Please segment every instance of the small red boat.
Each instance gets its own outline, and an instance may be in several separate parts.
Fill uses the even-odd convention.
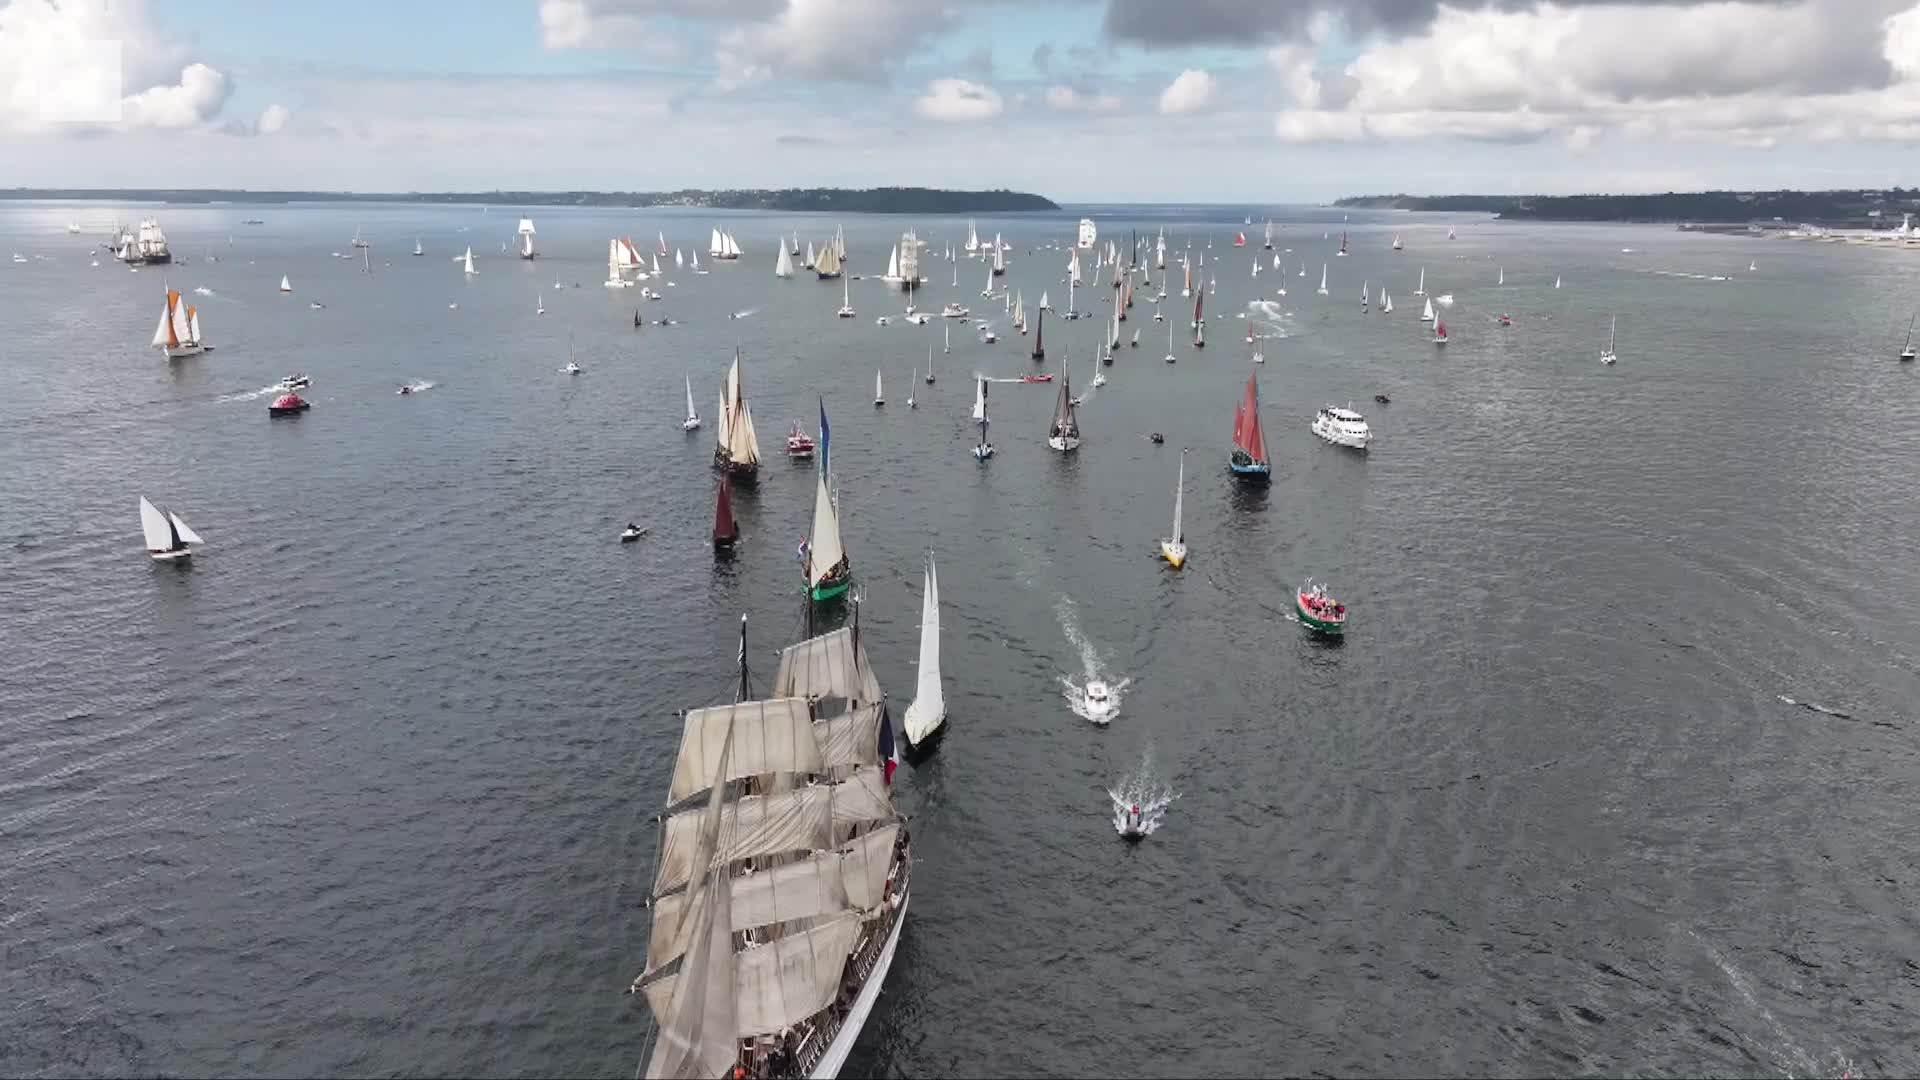
[[[310,402],[293,392],[287,392],[275,398],[269,405],[269,412],[271,417],[293,416],[310,408]]]
[[[1243,232],[1237,233],[1233,245],[1235,247],[1243,247],[1247,244],[1245,234]]]
[[[792,426],[786,438],[786,450],[790,457],[797,458],[810,458],[815,452],[815,441],[802,430],[796,421]]]
[[[1045,373],[1023,376],[1019,381],[1025,383],[1050,383],[1055,376],[1051,373]]]
[[[1510,327],[1513,323],[1510,315],[1503,313],[1496,317],[1497,324],[1504,327]]]

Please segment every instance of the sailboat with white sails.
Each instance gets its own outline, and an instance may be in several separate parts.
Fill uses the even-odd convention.
[[[534,224],[530,217],[523,217],[519,221],[517,231],[519,247],[519,257],[526,260],[531,260],[537,257],[534,240],[536,232]]]
[[[1600,354],[1600,362],[1605,365],[1614,364],[1617,360],[1617,355],[1615,349],[1615,343],[1617,328],[1617,315],[1612,317],[1607,345]]]
[[[924,751],[945,729],[945,711],[940,664],[940,632],[937,575],[933,554],[930,550],[924,577],[920,643],[916,695],[903,717],[903,729],[910,751]]]
[[[717,261],[736,261],[743,253],[730,231],[716,228],[712,230],[709,256]]]
[[[636,283],[623,277],[625,271],[637,269],[642,265],[640,256],[628,238],[611,238],[609,242],[608,276],[604,286],[608,288],[631,288]]]
[[[1187,452],[1183,447],[1176,486],[1176,499],[1171,536],[1159,540],[1160,555],[1175,569],[1183,568],[1188,554],[1183,529],[1184,463]]]
[[[1047,440],[1049,447],[1061,452],[1076,450],[1080,442],[1080,430],[1077,424],[1077,417],[1070,387],[1070,370],[1063,361],[1061,373],[1061,385]]]
[[[820,427],[818,445],[820,467],[817,474],[816,495],[811,533],[803,552],[803,570],[809,599],[815,603],[824,603],[839,599],[852,585],[850,560],[841,535],[837,502],[831,481],[830,432],[822,399],[820,407]]]
[[[473,276],[477,274],[473,258],[472,249],[470,245],[466,250],[463,259],[463,271],[466,276]]]
[[[794,271],[791,256],[785,244],[780,244],[778,250],[775,269],[775,276],[782,279],[792,278]]]
[[[1328,296],[1327,271],[1327,264],[1323,263],[1323,271],[1320,283],[1316,293],[1321,296]]]
[[[145,543],[153,561],[171,561],[192,557],[191,545],[205,542],[177,513],[159,507],[141,495],[139,505]]]
[[[912,849],[889,789],[896,758],[891,716],[863,644],[857,606],[853,624],[784,649],[769,698],[755,699],[743,615],[737,657],[739,672],[734,704],[688,710],[668,789],[647,905],[652,913],[644,969],[630,989],[644,994],[657,1026],[642,1070],[647,1077],[836,1077],[861,1033],[895,956],[910,897]]]
[[[698,415],[695,406],[691,387],[690,376],[686,376],[686,393],[687,415],[682,424],[683,431],[691,432],[699,428],[701,424],[701,419]]]
[[[1426,292],[1424,288],[1424,267],[1421,267],[1419,274],[1419,281],[1412,295],[1419,296],[1425,296]]]
[[[994,449],[988,438],[989,419],[987,412],[988,382],[984,377],[976,376],[976,397],[971,418],[980,424],[980,434],[979,443],[972,449],[973,456],[979,461],[983,463],[994,454]]]

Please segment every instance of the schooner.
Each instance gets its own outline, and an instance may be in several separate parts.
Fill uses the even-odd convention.
[[[657,1026],[643,1073],[649,1077],[836,1077],[861,1032],[891,965],[907,911],[911,860],[907,829],[889,794],[895,760],[892,720],[863,646],[857,605],[853,624],[783,649],[771,698],[756,701],[747,662],[746,619],[742,616],[736,703],[688,711],[670,783],[650,896],[652,912],[645,969],[631,987],[646,996]]]

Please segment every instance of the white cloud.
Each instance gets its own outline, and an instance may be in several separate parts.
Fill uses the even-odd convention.
[[[985,120],[1000,115],[1004,109],[1004,103],[1000,95],[990,87],[957,78],[935,79],[928,84],[926,93],[915,102],[915,111],[927,118],[947,122],[959,122]]]
[[[1216,87],[1215,79],[1205,69],[1188,69],[1180,72],[1160,96],[1159,108],[1162,113],[1171,114],[1194,112],[1206,108],[1212,101]]]
[[[1881,18],[1909,0],[1717,0],[1673,3],[1605,3],[1574,7],[1541,2],[1518,10],[1441,6],[1424,33],[1369,43],[1337,73],[1315,68],[1313,51],[1285,45],[1267,51],[1268,63],[1293,106],[1276,116],[1275,134],[1284,141],[1317,142],[1438,137],[1521,142],[1558,133],[1570,149],[1582,151],[1611,130],[1636,138],[1766,149],[1786,139],[1899,139],[1920,120],[1920,7]]]
[[[1052,85],[1045,90],[1044,99],[1048,106],[1057,111],[1107,112],[1119,109],[1122,104],[1117,97],[1107,94],[1087,94],[1065,85]]]
[[[282,104],[270,104],[262,112],[257,124],[257,131],[261,134],[269,135],[278,133],[285,127],[290,115],[289,110]]]
[[[179,45],[150,23],[142,0],[117,0],[108,4],[62,3],[55,0],[16,0],[0,7],[0,130],[19,132],[51,131],[75,125],[91,128],[104,126],[176,128],[201,125],[215,118],[231,91],[230,79],[205,63],[188,63]]]

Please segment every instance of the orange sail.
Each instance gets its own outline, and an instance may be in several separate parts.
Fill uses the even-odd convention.
[[[1267,464],[1268,460],[1258,408],[1258,392],[1256,376],[1250,374],[1243,398],[1236,410],[1234,419],[1233,440],[1235,447],[1246,452],[1258,464]]]
[[[180,297],[177,291],[169,289],[167,293],[167,342],[169,347],[178,348],[181,344],[175,329],[176,323],[174,316]]]

